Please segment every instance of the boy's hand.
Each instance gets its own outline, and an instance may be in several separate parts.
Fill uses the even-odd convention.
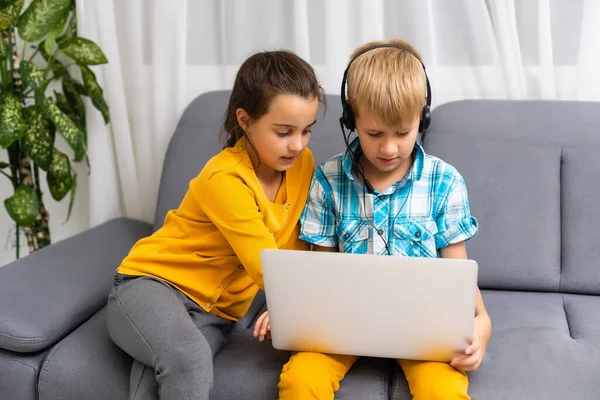
[[[261,342],[266,338],[270,340],[270,329],[271,329],[269,321],[268,310],[259,317],[255,325],[254,333],[254,337],[258,337]]]
[[[482,363],[491,332],[491,322],[488,315],[475,316],[474,325],[474,338],[471,344],[466,348],[465,353],[456,357],[451,361],[450,365],[458,370],[465,371],[476,371]]]

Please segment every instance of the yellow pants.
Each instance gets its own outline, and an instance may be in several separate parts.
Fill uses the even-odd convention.
[[[334,398],[334,394],[339,388],[339,383],[359,357],[344,355],[335,355],[306,352],[297,352],[292,355],[288,363],[283,367],[279,385],[279,400],[307,400],[312,399],[329,400]],[[468,385],[468,379],[465,372],[456,370],[447,363],[406,360],[396,360],[403,370],[409,385],[410,391],[414,400],[439,400],[470,399],[467,393]]]

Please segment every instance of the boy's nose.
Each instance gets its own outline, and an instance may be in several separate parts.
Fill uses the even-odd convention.
[[[396,154],[398,146],[391,140],[386,140],[388,141],[384,141],[380,147],[380,153],[382,157],[392,157]]]

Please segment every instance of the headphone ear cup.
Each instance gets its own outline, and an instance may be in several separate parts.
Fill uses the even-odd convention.
[[[343,107],[343,108],[341,120],[344,125],[348,130],[353,131],[355,128],[355,120],[354,115],[352,109],[348,106]]]
[[[430,106],[425,106],[422,111],[420,123],[419,128],[419,133],[423,133],[426,129],[427,130],[431,122],[431,115]]]

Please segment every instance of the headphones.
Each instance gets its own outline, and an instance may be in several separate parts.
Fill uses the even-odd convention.
[[[361,177],[367,190],[370,194],[374,194],[374,188],[366,178],[361,170],[357,165],[358,161],[357,156],[350,150],[349,143],[349,134],[356,129],[355,120],[355,116],[351,107],[347,102],[346,96],[347,76],[351,65],[356,59],[366,52],[380,48],[395,48],[407,52],[417,59],[421,65],[425,74],[426,80],[426,104],[421,113],[418,132],[423,136],[431,122],[431,88],[424,64],[413,52],[404,46],[393,44],[378,44],[362,50],[354,57],[350,61],[344,72],[341,87],[342,116],[339,118],[340,125],[347,149],[351,155],[354,169]],[[344,127],[350,131],[347,136],[345,132]]]
[[[431,92],[430,83],[423,62],[409,49],[399,45],[393,44],[379,44],[367,48],[358,53],[349,63],[344,72],[342,81],[341,90],[342,114],[340,118],[340,124],[352,132],[356,128],[355,123],[355,117],[351,106],[347,103],[346,96],[347,77],[350,67],[355,60],[363,54],[369,51],[380,48],[395,48],[407,52],[417,59],[422,66],[425,74],[427,91],[426,96],[426,105],[421,112],[420,123],[418,132],[422,133],[429,127],[431,120]]]

